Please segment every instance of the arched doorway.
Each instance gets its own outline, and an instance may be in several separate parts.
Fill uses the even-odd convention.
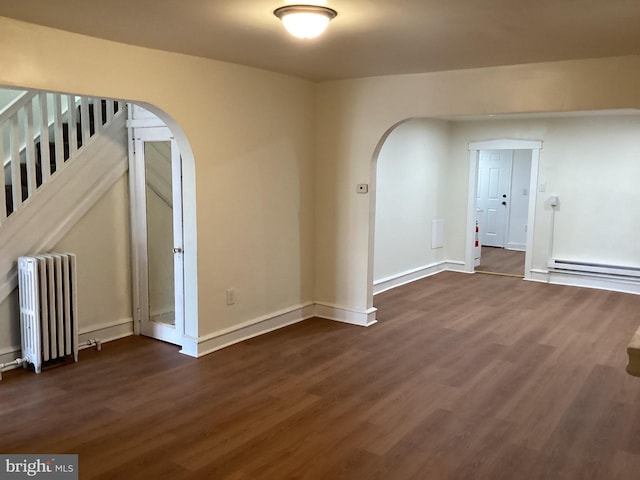
[[[372,300],[375,294],[445,270],[472,273],[474,269],[475,222],[478,157],[481,150],[500,149],[531,150],[531,173],[528,188],[530,192],[527,212],[532,219],[535,211],[537,176],[540,150],[543,142],[528,140],[494,140],[461,144],[461,139],[456,137],[456,148],[450,147],[455,121],[435,118],[407,119],[394,125],[381,137],[372,159],[370,231],[369,283]],[[463,165],[462,150],[470,151],[469,174],[467,200],[462,191],[463,178],[451,165],[453,156],[457,165]],[[531,249],[533,232],[529,229],[525,255],[528,275],[531,269]],[[461,206],[468,203],[465,215],[451,215],[448,207],[452,201]],[[396,187],[388,192],[383,191],[388,187],[383,175],[395,177]],[[394,222],[387,221],[392,215]],[[453,182],[457,189],[450,188]],[[455,242],[455,251],[450,247]],[[397,196],[389,201],[391,195]]]
[[[132,265],[136,330],[156,338],[180,345],[182,353],[192,356],[197,356],[198,319],[197,314],[197,302],[195,184],[194,158],[188,141],[178,125],[164,112],[151,105],[139,103],[131,106],[129,126],[131,140],[130,167],[133,173],[130,177],[130,193],[132,201]],[[156,215],[155,228],[163,228],[174,238],[170,245],[150,245],[148,232],[150,219],[147,198],[146,173],[154,174],[146,168],[150,155],[161,156],[157,152],[164,149],[168,152],[170,167],[169,195],[171,199],[171,208],[166,208],[173,217],[173,228]],[[153,282],[150,273],[155,267],[148,262],[152,258],[157,258],[156,262],[162,262],[162,266],[155,265],[156,272],[163,278]],[[175,309],[167,309],[167,290],[171,286],[175,295],[171,298]],[[153,257],[152,251],[163,250],[163,254]],[[157,198],[168,197],[160,192]]]

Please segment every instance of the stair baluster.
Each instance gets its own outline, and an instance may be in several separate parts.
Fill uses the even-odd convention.
[[[60,95],[55,95],[54,100],[54,119],[53,128],[55,147],[55,172],[60,171],[65,158],[65,149],[63,133],[62,110],[62,99]]]
[[[106,105],[106,122],[109,123],[112,119],[114,115],[114,102],[109,100],[107,100]]]
[[[23,202],[33,195],[36,189],[41,183],[41,177],[39,180],[37,174],[35,152],[35,145],[33,139],[35,138],[34,127],[33,102],[29,101],[24,109],[26,118],[24,124],[25,146],[24,148],[25,154],[24,170],[26,170],[26,192],[25,187],[24,173],[23,172],[22,198]]]
[[[40,123],[40,135],[38,145],[39,151],[36,155],[40,162],[42,177],[42,183],[46,183],[49,179],[52,172],[51,166],[53,159],[51,158],[52,148],[49,132],[49,118],[47,96],[45,93],[39,93],[38,100],[41,114]]]
[[[124,109],[124,103],[111,100],[83,97],[42,92],[26,92],[0,113],[0,156],[3,160],[0,179],[4,185],[4,198],[0,210],[0,224],[2,224],[22,206],[43,184],[48,182],[53,174],[62,170],[65,163],[70,159],[98,133],[104,130]],[[8,138],[8,144],[4,141]]]
[[[78,126],[77,110],[74,108],[75,102],[75,96],[69,95],[67,98],[68,106],[68,110],[70,117],[70,121],[67,125],[68,138],[69,148],[69,155],[64,159],[70,158],[77,152],[79,145],[78,130],[77,126]]]
[[[85,144],[91,135],[90,130],[90,121],[89,106],[89,102],[87,97],[81,97],[79,112],[80,119],[79,120],[80,125],[79,132],[79,147]]]
[[[22,203],[21,187],[22,181],[20,157],[19,138],[19,126],[18,115],[16,114],[11,118],[10,125],[10,140],[11,162],[11,182],[12,192],[11,212],[13,213]]]

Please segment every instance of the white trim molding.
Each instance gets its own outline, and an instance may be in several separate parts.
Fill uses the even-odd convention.
[[[474,272],[468,270],[466,264],[462,261],[458,261],[448,260],[445,264],[445,271],[452,271],[462,273],[472,273]]]
[[[600,277],[595,275],[585,274],[578,275],[574,274],[568,274],[553,272],[550,274],[549,283],[554,284],[599,289],[618,292],[640,295],[640,282],[636,279],[630,280],[607,277]]]
[[[104,343],[116,340],[130,336],[134,334],[134,322],[132,316],[111,322],[106,322],[101,324],[89,326],[87,329],[81,328],[79,332],[79,344],[85,343],[91,339],[96,339]]]
[[[374,281],[373,294],[376,295],[383,292],[436,274],[446,270],[446,261],[441,261],[396,274]]]
[[[383,278],[374,282],[374,295],[376,295],[409,283],[446,271],[451,271],[463,273],[473,273],[466,270],[465,262],[459,261],[441,261],[420,267],[397,274]]]
[[[237,325],[197,338],[186,335],[182,337],[182,347],[180,353],[197,358],[235,344],[314,317],[367,327],[376,323],[375,314],[377,309],[373,308],[363,311],[328,304],[308,302],[304,304],[285,309],[253,319]]]
[[[525,280],[532,281],[540,283],[549,283],[549,272],[545,270],[537,269],[531,269],[529,276],[524,278]]]
[[[133,318],[127,317],[110,322],[105,322],[100,324],[88,326],[80,329],[78,341],[80,345],[86,344],[90,340],[99,340],[101,344],[133,335]],[[0,363],[8,363],[13,361],[21,356],[21,345],[16,345],[0,350]],[[13,366],[6,369],[7,371],[17,367]]]
[[[198,355],[198,338],[193,337],[188,335],[183,335],[182,340],[182,347],[179,352],[179,353],[196,358],[204,354]]]
[[[359,326],[367,327],[377,323],[376,316],[377,309],[373,307],[366,310],[356,310],[351,308],[322,303],[315,303],[315,316],[321,318]]]
[[[241,324],[218,331],[195,339],[184,335],[181,353],[195,357],[199,357],[243,341],[302,321],[314,317],[314,303],[306,303],[247,321]]]
[[[495,140],[478,141],[469,143],[468,150],[511,150],[520,149],[527,150],[542,149],[543,142],[536,140],[505,139],[493,139]]]
[[[17,346],[13,346],[5,348],[0,350],[0,364],[4,364],[12,362],[21,356],[21,346],[19,345]],[[7,370],[8,370],[16,367],[8,367]]]
[[[539,269],[531,269],[531,278],[526,278],[525,280],[559,285],[598,289],[640,295],[640,280],[633,278],[625,278],[603,275],[584,273],[579,274],[571,273],[552,272]]]

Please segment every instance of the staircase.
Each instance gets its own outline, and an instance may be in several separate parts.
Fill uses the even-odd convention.
[[[0,199],[0,303],[16,287],[15,263],[18,256],[52,249],[68,230],[91,206],[127,170],[127,139],[125,105],[118,101],[41,92],[26,92],[0,113],[0,156],[4,164],[0,171],[0,179],[4,185],[4,199]]]

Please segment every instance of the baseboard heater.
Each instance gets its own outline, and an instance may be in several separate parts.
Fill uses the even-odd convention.
[[[550,270],[563,273],[576,274],[587,274],[640,278],[640,267],[634,267],[584,262],[556,259],[549,259],[547,265]]]
[[[52,254],[18,257],[18,282],[22,343],[22,356],[25,362],[33,364],[37,373],[41,371],[43,363],[73,355],[75,362],[78,358],[78,330],[76,256],[72,254]]]

